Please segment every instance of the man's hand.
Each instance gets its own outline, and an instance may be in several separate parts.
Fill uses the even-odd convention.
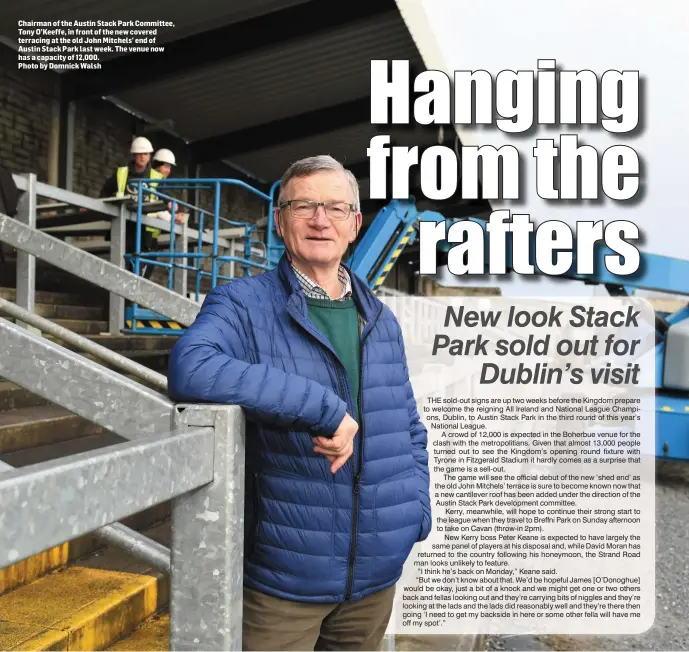
[[[324,454],[331,463],[331,472],[336,473],[353,454],[354,446],[354,438],[359,428],[356,422],[347,412],[331,439],[323,437],[314,437],[313,440],[316,445],[313,452]]]

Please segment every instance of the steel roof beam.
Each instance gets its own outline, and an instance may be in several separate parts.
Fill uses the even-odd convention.
[[[73,86],[72,99],[113,95],[166,78],[178,76],[203,66],[239,57],[255,51],[282,47],[289,42],[295,42],[311,36],[336,29],[389,12],[397,12],[395,0],[350,0],[344,4],[327,0],[311,0],[305,3],[194,35],[164,44],[165,50],[151,58],[151,53],[137,53],[102,62],[100,70],[71,72],[63,75]]]
[[[194,160],[207,162],[224,158],[230,158],[289,142],[295,141],[344,128],[370,122],[370,96],[351,101],[251,127],[193,142],[190,146]]]

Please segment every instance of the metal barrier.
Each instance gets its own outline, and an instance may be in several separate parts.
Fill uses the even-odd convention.
[[[179,335],[180,330],[191,323],[179,310],[172,317],[164,313],[159,301],[149,301],[164,288],[141,277],[142,266],[147,265],[165,268],[168,272],[166,289],[177,294],[181,302],[195,306],[201,302],[201,281],[208,277],[212,288],[219,282],[236,278],[235,268],[239,267],[244,277],[253,270],[264,271],[273,267],[276,261],[269,262],[267,245],[254,237],[261,223],[235,222],[220,215],[220,198],[222,187],[240,186],[268,203],[268,215],[272,213],[272,197],[239,180],[231,179],[132,179],[130,183],[141,187],[137,195],[120,198],[95,199],[38,182],[35,174],[12,176],[22,195],[17,217],[4,226],[6,242],[17,249],[17,305],[33,310],[35,299],[35,261],[38,250],[43,251],[45,261],[71,272],[74,260],[86,279],[98,285],[97,278],[112,280],[111,286],[101,286],[110,291],[109,333],[131,332]],[[110,240],[110,263],[124,272],[129,261],[134,276],[103,274],[104,260],[72,247],[54,237],[89,223],[108,232]],[[168,194],[173,190],[212,191],[212,211],[191,204]],[[161,241],[168,240],[167,251],[142,251],[142,231],[148,228],[162,233]],[[197,228],[175,222],[179,209],[187,209],[194,215]],[[126,225],[133,222],[137,231],[134,251],[126,252]],[[169,328],[147,328],[139,323],[154,320],[169,321]],[[189,271],[197,275],[191,301],[187,290]],[[16,241],[26,239],[33,240],[33,251],[18,247]],[[159,217],[170,203],[170,220]],[[146,302],[137,302],[129,289],[136,295],[146,294]],[[38,214],[46,211],[57,216],[39,219]],[[125,319],[125,298],[132,304]],[[39,206],[38,197],[54,201]],[[196,313],[197,308],[184,308],[183,313]],[[226,264],[231,268],[229,274],[220,273]],[[169,294],[165,293],[165,305],[169,307]],[[143,201],[148,197],[158,201]],[[211,270],[202,269],[207,264]]]
[[[230,186],[241,187],[268,203],[269,233],[272,226],[272,194],[268,195],[242,181],[231,179],[210,178],[206,179],[169,178],[165,179],[132,179],[132,185],[138,187],[136,195],[136,238],[134,251],[125,256],[137,277],[144,267],[167,269],[167,287],[187,295],[187,273],[195,272],[194,300],[199,302],[201,298],[201,283],[204,278],[210,279],[210,289],[215,288],[219,281],[230,281],[239,276],[249,276],[252,271],[262,272],[274,268],[268,255],[269,248],[264,241],[253,238],[258,228],[258,223],[234,221],[221,216],[221,195],[223,189]],[[142,251],[142,231],[147,210],[160,203],[170,209],[163,212],[170,217],[170,224],[175,224],[177,216],[186,208],[189,221],[193,221],[198,228],[196,240],[186,237],[183,231],[181,243],[177,243],[174,230],[171,231],[167,250]],[[127,315],[127,331],[162,334],[180,334],[176,325],[166,329],[158,323],[151,329],[142,324],[146,321],[162,322],[160,315],[140,308],[135,303]],[[209,210],[174,197],[171,191],[192,191],[197,198],[204,190],[210,192],[213,209]],[[203,233],[210,236],[210,251],[203,251]],[[221,234],[229,241],[228,246],[221,246]],[[176,287],[174,279],[175,272],[181,280]],[[229,273],[222,273],[225,266],[230,268]],[[237,265],[242,272],[235,275]]]
[[[125,325],[125,299],[146,307],[184,326],[189,326],[199,309],[198,302],[185,298],[186,270],[180,270],[173,280],[175,292],[125,271],[125,239],[126,223],[131,222],[158,229],[175,239],[177,248],[184,250],[188,241],[195,241],[207,246],[213,244],[214,239],[210,234],[179,224],[145,215],[138,217],[130,199],[99,200],[38,182],[35,174],[13,175],[14,182],[22,193],[17,218],[0,216],[0,239],[17,249],[17,305],[33,311],[35,300],[35,259],[40,258],[60,269],[71,272],[110,292],[109,319],[109,333],[114,334],[122,333]],[[90,222],[105,229],[110,235],[110,263],[56,238],[65,229]],[[57,216],[38,220],[37,214],[46,211],[62,213]],[[217,246],[229,249],[231,242],[225,238],[217,237]],[[38,197],[55,201],[47,205],[38,205]],[[37,228],[45,228],[47,232],[40,232]]]
[[[170,650],[241,650],[241,610],[243,575],[244,466],[244,420],[241,408],[233,406],[174,404],[163,394],[41,336],[26,326],[37,328],[165,391],[167,379],[46,319],[17,304],[1,300],[0,311],[16,319],[17,324],[0,317],[0,376],[128,440],[122,443],[17,469],[0,463],[0,567],[6,567],[89,533],[138,557],[155,568],[170,573]],[[0,240],[19,249],[18,263],[28,270],[16,298],[35,306],[35,258],[42,259],[124,297],[143,303],[190,325],[199,309],[198,304],[0,213]],[[168,500],[172,500],[172,545],[169,549],[116,521]]]
[[[269,264],[276,266],[285,249],[284,245],[279,237],[278,239],[275,229],[274,216],[275,194],[280,185],[280,181],[275,181],[270,189],[270,200],[266,233],[266,245]]]
[[[111,371],[83,358],[78,367],[64,362],[76,362],[74,357],[42,338],[0,318],[0,336],[3,342],[0,375],[65,407],[75,406],[80,414],[131,440],[124,443],[12,470],[6,464],[0,467],[0,567],[8,566],[80,536],[90,533],[135,555],[159,570],[170,573],[170,650],[241,650],[244,492],[244,422],[241,408],[234,406],[176,405],[120,376],[120,384],[114,383]],[[115,521],[172,499],[172,545],[170,550]],[[75,392],[61,390],[63,384],[78,389],[78,401],[69,399]],[[147,410],[152,405],[158,409],[153,421]]]

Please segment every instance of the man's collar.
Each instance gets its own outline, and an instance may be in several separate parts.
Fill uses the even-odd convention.
[[[365,281],[349,268],[345,266],[351,281],[352,297],[356,303],[358,309],[366,321],[371,321],[378,315],[383,305],[371,290]],[[289,256],[285,250],[280,258],[276,272],[283,282],[290,296],[289,303],[295,311],[302,315],[306,315],[307,309],[305,298],[305,294],[289,260]]]
[[[323,298],[330,299],[328,292],[315,281],[302,271],[297,268],[292,262],[291,267],[295,274],[306,296],[312,298]],[[338,270],[338,277],[342,287],[342,294],[333,300],[344,300],[352,297],[352,287],[351,278],[346,268],[341,263]]]

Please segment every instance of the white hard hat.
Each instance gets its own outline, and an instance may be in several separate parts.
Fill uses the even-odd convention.
[[[132,142],[130,150],[130,153],[134,154],[153,153],[153,147],[151,142],[147,138],[143,137],[136,137]]]
[[[155,153],[153,157],[153,161],[157,161],[162,163],[166,163],[172,165],[176,165],[176,160],[173,152],[168,149],[160,149]]]

